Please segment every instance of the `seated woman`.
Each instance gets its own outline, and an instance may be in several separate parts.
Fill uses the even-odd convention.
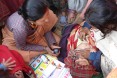
[[[103,54],[101,57],[101,66],[104,77],[104,78],[108,75],[111,70],[117,68],[117,6],[115,2],[112,1],[114,0],[94,0],[90,5],[85,14],[85,18],[87,22],[91,24],[93,30],[92,30],[94,33],[94,37],[96,45],[96,47],[100,49]]]
[[[25,0],[22,6],[18,11],[14,13],[7,19],[6,26],[2,29],[3,37],[3,43],[1,44],[8,46],[11,50],[15,50],[20,53],[23,57],[23,59],[27,62],[29,62],[31,58],[32,58],[40,54],[44,54],[47,53],[54,56],[58,56],[59,54],[59,52],[55,54],[53,51],[55,48],[57,49],[61,48],[58,45],[59,41],[59,37],[55,34],[51,32],[51,30],[56,23],[58,19],[56,15],[54,14],[52,10],[49,9],[46,0]]]
[[[35,75],[33,70],[27,65],[25,63],[21,55],[17,52],[13,50],[7,49],[9,48],[3,45],[0,45],[0,64],[1,62],[0,66],[0,70],[1,70],[0,74],[0,78],[2,78],[2,77],[2,73],[7,72],[8,72],[9,75],[10,73],[9,77],[7,77],[6,75],[4,76],[3,74],[4,77],[3,78],[31,78],[35,78]]]

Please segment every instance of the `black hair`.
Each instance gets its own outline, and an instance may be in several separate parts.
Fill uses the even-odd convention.
[[[22,15],[25,20],[30,19],[28,20],[35,21],[39,19],[42,18],[46,11],[48,7],[48,2],[45,0],[25,0],[22,6],[18,11],[19,14]]]
[[[0,78],[16,78],[11,74],[10,73],[8,70],[4,71],[5,70],[0,70]]]
[[[95,27],[99,29],[104,35],[104,37],[108,34],[113,30],[117,31],[117,7],[116,3],[111,0],[93,0],[89,7],[88,8],[85,14],[85,20]]]

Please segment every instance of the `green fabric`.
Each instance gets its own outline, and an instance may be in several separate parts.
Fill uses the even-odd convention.
[[[104,78],[102,73],[98,74],[100,75],[95,75],[91,78]]]

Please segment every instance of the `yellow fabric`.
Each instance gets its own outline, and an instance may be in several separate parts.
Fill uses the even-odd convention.
[[[113,69],[108,75],[107,78],[117,78],[117,68]]]

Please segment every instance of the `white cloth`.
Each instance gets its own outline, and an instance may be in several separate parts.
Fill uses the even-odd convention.
[[[96,47],[100,49],[106,58],[110,59],[108,60],[105,60],[108,62],[108,66],[111,66],[111,69],[108,70],[107,68],[109,67],[106,67],[106,63],[104,66],[103,64],[103,68],[101,64],[101,66],[103,70],[102,71],[104,70],[105,72],[117,67],[117,31],[113,31],[104,38],[103,39],[103,34],[101,33],[102,32],[97,29],[94,29],[93,32],[94,32],[94,36],[96,44]],[[101,62],[102,60],[104,65],[104,62],[101,58]],[[109,64],[109,60],[112,62],[110,63]],[[106,73],[106,76],[108,73],[110,72]],[[113,62],[113,66],[112,64]]]
[[[69,9],[77,11],[78,13],[81,12],[82,12],[82,11],[86,5],[87,1],[88,0],[68,0],[68,7]]]
[[[117,68],[117,31],[113,31],[109,34],[103,39],[103,37],[101,36],[103,36],[101,32],[99,30],[95,32],[94,33],[94,37],[96,42],[96,46],[101,50],[103,54],[114,62]]]

